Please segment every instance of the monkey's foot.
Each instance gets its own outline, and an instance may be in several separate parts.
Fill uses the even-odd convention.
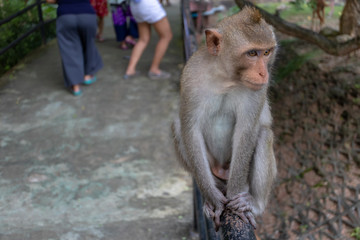
[[[256,229],[256,223],[255,218],[253,214],[253,198],[248,192],[244,192],[236,195],[232,198],[230,200],[226,207],[239,216],[244,222],[249,223]]]
[[[204,212],[207,217],[212,219],[214,223],[215,227],[215,228],[216,233],[219,229],[221,224],[220,223],[220,217],[225,208],[224,205],[221,207],[215,207],[210,203],[206,201],[204,204],[203,208]]]

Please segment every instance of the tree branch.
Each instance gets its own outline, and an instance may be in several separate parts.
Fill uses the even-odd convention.
[[[340,56],[348,54],[356,50],[360,49],[360,37],[354,38],[348,41],[341,43],[334,40],[328,38],[323,35],[297,25],[286,21],[279,17],[271,14],[264,10],[256,6],[252,3],[245,0],[235,0],[235,2],[239,7],[241,9],[246,5],[252,6],[259,10],[264,18],[268,23],[272,25],[279,31],[288,35],[296,37],[304,40],[316,45],[327,53],[332,54],[330,55]]]

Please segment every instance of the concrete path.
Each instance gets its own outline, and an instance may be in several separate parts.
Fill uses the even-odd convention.
[[[157,36],[153,36],[151,43],[140,62],[139,70],[143,73],[141,77],[131,80],[122,79],[131,50],[123,51],[118,48],[109,15],[106,21],[105,42],[97,44],[106,66],[98,73],[98,80],[94,85],[83,87],[83,95],[76,98],[64,89],[60,58],[56,40],[36,51],[11,72],[0,79],[0,240],[48,240],[52,239],[69,240],[114,239],[118,240],[157,239],[189,239],[192,222],[192,186],[191,179],[178,165],[175,160],[170,133],[170,123],[176,113],[178,105],[178,80],[183,63],[180,15],[180,4],[173,1],[174,5],[166,8],[174,34],[174,38],[162,64],[163,69],[171,72],[174,76],[169,80],[153,81],[147,78],[147,72],[150,65]]]

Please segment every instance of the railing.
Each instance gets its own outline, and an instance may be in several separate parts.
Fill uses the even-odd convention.
[[[7,51],[18,44],[21,41],[31,34],[39,29],[40,29],[41,36],[43,44],[46,44],[46,42],[45,25],[50,23],[56,20],[57,19],[52,19],[45,21],[43,19],[43,15],[41,5],[46,2],[43,0],[36,0],[36,3],[32,4],[18,12],[6,18],[7,19],[0,20],[0,27],[4,24],[8,23],[9,22],[15,18],[27,12],[36,7],[37,6],[39,23],[35,26],[33,27],[25,33],[20,36],[15,40],[5,47],[0,50],[0,55],[4,54]]]
[[[203,212],[203,199],[198,187],[194,180],[193,189],[194,219],[194,229],[199,235],[199,240],[218,240],[222,239],[227,240],[256,240],[252,225],[243,222],[240,217],[225,210],[221,217],[221,225],[220,232],[216,232],[212,221],[206,218]],[[189,8],[189,0],[181,0],[181,10],[183,29],[183,39],[185,60],[186,62],[197,49],[196,32]]]

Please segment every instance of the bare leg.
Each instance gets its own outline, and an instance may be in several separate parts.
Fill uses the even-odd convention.
[[[154,27],[159,36],[159,40],[156,47],[154,56],[152,64],[150,68],[150,72],[157,74],[161,74],[161,70],[159,68],[160,63],[165,53],[172,38],[172,33],[169,22],[166,16],[164,18],[153,24]]]
[[[85,75],[84,78],[84,80],[89,80],[94,76],[90,75]]]
[[[104,17],[98,17],[98,32],[97,34],[99,41],[103,41],[103,38],[102,34],[103,36],[104,22]]]
[[[151,31],[150,26],[147,22],[145,22],[138,23],[139,40],[137,42],[132,51],[129,63],[126,71],[126,75],[131,75],[135,74],[136,70],[136,66],[143,52],[149,43]]]
[[[71,88],[71,92],[72,92],[74,96],[79,96],[83,93],[82,92],[80,88],[80,86],[78,83],[77,85],[73,85]]]

